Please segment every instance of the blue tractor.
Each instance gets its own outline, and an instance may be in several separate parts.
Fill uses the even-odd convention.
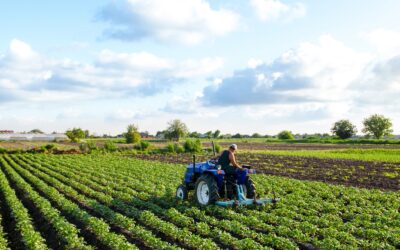
[[[237,170],[234,176],[226,176],[224,171],[220,169],[220,167],[215,160],[211,160],[204,162],[196,163],[194,155],[193,157],[193,163],[187,166],[187,169],[184,178],[183,183],[179,185],[176,191],[176,197],[183,200],[188,199],[188,192],[194,189],[194,199],[196,203],[202,206],[213,205],[225,206],[260,205],[270,203],[274,203],[278,200],[275,198],[268,198],[256,199],[256,190],[253,182],[249,175],[256,172],[249,166],[243,166],[243,170]]]

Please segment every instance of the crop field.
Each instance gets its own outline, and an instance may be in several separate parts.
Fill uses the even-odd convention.
[[[214,206],[200,208],[187,201],[178,203],[174,198],[175,187],[181,183],[185,168],[181,165],[147,161],[112,155],[70,155],[18,154],[14,155],[0,155],[0,206],[1,210],[0,249],[185,249],[395,249],[400,247],[400,192],[384,191],[325,184],[321,182],[296,180],[278,176],[253,175],[259,196],[271,197],[273,190],[280,199],[278,203],[266,206],[228,209]]]
[[[251,165],[260,173],[282,176],[303,180],[315,180],[335,184],[340,184],[358,187],[373,188],[400,191],[400,150],[388,150],[380,151],[375,149],[374,151],[355,151],[359,154],[349,154],[355,150],[337,151],[306,151],[307,155],[302,151],[288,151],[256,153],[249,152],[237,154],[237,159],[240,164]],[[186,164],[192,161],[192,155],[188,154],[140,154],[133,156],[140,159],[153,160],[164,162]],[[205,160],[211,156],[198,156],[199,160]],[[393,161],[381,161],[381,159],[391,159],[392,156]],[[304,157],[304,155],[309,156],[323,156],[321,157]],[[375,160],[360,160],[366,158]],[[349,156],[349,159],[344,158]]]

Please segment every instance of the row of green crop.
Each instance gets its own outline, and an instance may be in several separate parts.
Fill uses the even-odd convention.
[[[271,234],[268,236],[255,232],[248,234],[250,230],[249,228],[244,226],[237,222],[229,220],[218,220],[215,218],[208,216],[197,217],[194,212],[189,212],[187,208],[181,207],[181,212],[188,214],[184,215],[172,208],[168,210],[160,207],[157,205],[150,202],[142,201],[134,198],[130,204],[138,207],[141,209],[149,210],[160,216],[170,220],[176,222],[182,226],[182,220],[194,222],[194,218],[203,221],[199,223],[199,227],[203,225],[206,222],[214,228],[219,228],[216,233],[221,232],[221,230],[229,231],[246,240],[244,241],[231,241],[232,237],[225,233],[224,242],[228,242],[239,248],[245,244],[247,249],[252,243],[251,238],[258,241],[263,244],[267,244],[273,247],[277,248],[276,242],[280,242],[285,245],[280,249],[285,249],[296,248],[296,246],[285,238],[281,238]],[[127,202],[132,199],[131,197],[137,194],[133,189],[125,189],[124,192],[110,191],[110,188],[119,189],[117,187],[125,184],[120,182],[115,177],[112,181],[106,182],[105,179],[110,178],[105,175],[98,177],[97,181],[102,181],[101,185],[98,186],[84,177],[79,179],[78,182],[84,182],[85,185],[97,189],[101,189],[102,185],[107,185],[107,190],[115,197],[123,200]],[[78,175],[71,174],[71,168],[70,166],[65,174],[70,178],[77,178]],[[99,174],[97,170],[96,173],[91,173],[89,169],[88,178],[97,179],[92,177]],[[135,179],[131,179],[124,185],[132,185],[135,181]],[[253,244],[254,248],[258,248],[257,244]],[[139,186],[142,180],[135,184]],[[214,238],[216,238],[219,234],[214,234]],[[78,176],[83,176],[81,171]],[[196,227],[197,223],[192,225]],[[193,208],[194,209],[200,212],[200,210]],[[193,218],[188,217],[188,215],[192,216]],[[109,171],[110,175],[113,171]],[[141,185],[141,187],[145,187],[145,185]],[[141,189],[141,193],[145,190]],[[141,198],[145,198],[142,194]],[[61,171],[59,167],[57,170]]]
[[[213,223],[213,228],[205,227],[205,222],[196,223],[194,219],[183,214],[172,208],[170,209],[164,209],[155,204],[135,198],[132,201],[132,196],[138,195],[136,191],[132,189],[125,189],[124,192],[110,189],[117,189],[115,188],[124,184],[115,179],[107,183],[104,183],[105,175],[96,180],[101,180],[104,182],[100,185],[88,179],[99,173],[90,173],[86,175],[81,173],[73,173],[69,167],[68,171],[60,169],[58,166],[57,170],[65,175],[67,179],[56,174],[52,174],[47,171],[47,173],[53,177],[65,180],[64,181],[78,178],[77,182],[81,183],[90,188],[104,192],[109,192],[114,197],[120,199],[129,205],[137,207],[142,210],[147,210],[152,212],[157,215],[178,225],[188,228],[192,231],[206,237],[211,237],[217,241],[222,241],[222,244],[231,247],[249,249],[250,246],[255,249],[259,249],[261,247],[252,240],[247,238],[248,236],[245,232],[250,230],[244,227],[240,230],[236,230],[235,234],[239,234],[244,240],[238,240],[222,230],[224,225],[230,232],[234,226],[234,222],[226,221],[222,220],[221,223]],[[263,239],[266,237],[256,233],[259,239]],[[76,187],[77,183],[71,183]],[[107,188],[102,187],[106,184]],[[265,243],[265,239],[261,242]],[[90,178],[95,180],[97,178]]]
[[[36,231],[32,223],[32,219],[29,214],[28,210],[24,207],[22,203],[18,198],[15,192],[11,187],[6,177],[2,171],[0,171],[0,189],[4,198],[4,205],[8,207],[11,213],[11,217],[15,219],[15,225],[16,229],[21,236],[21,240],[24,246],[28,249],[48,249],[45,243],[45,241],[42,237],[39,232]],[[0,158],[2,166],[7,167],[4,163],[2,158]]]
[[[68,184],[67,185],[52,176],[46,174],[37,170],[39,169],[43,170],[43,168],[32,162],[28,165],[16,159],[19,164],[29,169],[31,172],[47,182],[69,197],[77,200],[80,202],[84,202],[90,206],[100,208],[103,210],[102,217],[108,213],[118,215],[124,217],[122,214],[116,213],[108,207],[112,207],[121,212],[132,217],[153,230],[163,234],[172,240],[177,241],[185,247],[193,248],[200,247],[204,249],[213,249],[218,247],[211,241],[202,238],[183,229],[181,229],[168,222],[164,221],[148,211],[142,211],[120,202],[107,194],[99,192],[89,188],[85,185],[79,183],[68,178],[63,178],[59,174],[57,178],[61,179]],[[84,195],[79,194],[76,190],[88,196],[99,200],[102,204],[93,199],[84,197]],[[106,217],[104,218],[111,223],[116,224],[119,222]],[[36,167],[32,169],[29,165],[32,165]]]
[[[139,207],[140,210],[146,210],[150,211],[164,219],[169,220],[179,225],[178,220],[191,219],[181,214],[177,214],[169,213],[169,211],[165,210],[154,204],[137,199],[132,197],[138,194],[136,191],[124,188],[124,192],[111,189],[117,186],[121,186],[125,183],[119,183],[116,179],[108,182],[101,178],[96,180],[103,182],[100,184],[96,183],[86,178],[85,174],[81,173],[73,173],[72,169],[62,170],[60,166],[50,168],[57,169],[58,172],[62,173],[67,177],[64,177],[59,174],[50,172],[42,167],[40,169],[53,177],[68,183],[77,188],[82,192],[88,195],[92,195],[93,197],[104,201],[104,196],[102,200],[102,193],[108,193],[117,199],[119,199],[129,206],[134,207]],[[248,247],[251,243],[251,240],[246,239],[246,241],[239,241],[225,232],[223,240],[223,243],[232,246],[230,247],[244,248],[248,249]],[[221,231],[212,229],[211,232],[204,234],[200,234],[202,237],[207,235],[214,238],[214,240],[219,240]],[[197,232],[194,228],[198,228],[196,223],[194,223],[192,232]],[[255,249],[260,248],[259,244],[253,243]],[[98,174],[93,172],[86,175],[88,176],[93,176]],[[93,191],[88,194],[88,187],[90,187]],[[201,229],[202,224],[198,224],[200,225],[198,229]],[[76,182],[70,180],[76,178]],[[80,185],[81,182],[84,185]]]
[[[338,187],[330,187],[328,190],[327,185],[316,182],[311,185],[303,185],[309,182],[289,181],[285,188],[292,188],[291,192],[297,195],[292,199],[287,199],[283,200],[296,203],[308,196],[308,202],[315,206],[318,214],[308,217],[304,216],[303,221],[309,220],[323,229],[320,233],[329,237],[330,228],[329,221],[336,221],[335,227],[341,229],[345,235],[338,235],[344,238],[348,238],[349,244],[353,244],[356,240],[355,238],[364,237],[374,245],[378,242],[384,243],[389,242],[394,245],[398,244],[399,226],[398,228],[399,215],[397,209],[399,206],[399,198],[398,193],[386,193],[378,191]],[[346,223],[342,220],[357,207],[362,207],[361,211],[355,210],[355,217]],[[287,206],[283,203],[278,203],[278,209],[274,209],[271,213],[272,217],[276,214],[278,218],[281,216],[279,207],[280,205]],[[291,187],[293,184],[306,186],[310,194],[299,192],[305,187]],[[364,245],[369,243],[357,239],[358,244]],[[336,210],[330,211],[336,207],[340,207],[342,211]],[[347,193],[338,199],[341,193]],[[354,234],[354,238],[345,234]],[[274,186],[282,186],[281,182]],[[124,164],[120,162],[119,168]],[[311,208],[309,203],[306,208]],[[297,208],[292,208],[296,212]],[[356,230],[352,229],[355,225]],[[261,185],[262,188],[267,185]],[[320,204],[324,205],[319,208]],[[252,211],[247,209],[244,211]],[[389,221],[393,221],[392,225]],[[265,181],[265,178],[260,179]]]
[[[41,180],[35,177],[27,171],[23,169],[17,164],[11,160],[9,156],[1,156],[8,162],[2,166],[4,166],[7,173],[11,176],[16,176],[24,177],[20,179],[21,182],[26,180],[38,190],[44,194],[61,212],[69,216],[83,224],[85,228],[95,235],[98,241],[103,245],[113,249],[137,249],[137,247],[129,242],[122,236],[111,232],[109,226],[102,220],[92,216],[88,213],[79,208],[79,206],[67,199],[55,189],[47,185]]]
[[[15,183],[17,187],[24,193],[24,197],[31,200],[35,206],[40,212],[44,219],[54,228],[57,233],[59,237],[58,241],[63,242],[64,247],[71,249],[93,249],[87,245],[82,238],[78,235],[79,231],[74,225],[69,223],[65,218],[61,216],[59,211],[53,207],[50,202],[46,199],[42,197],[28,184],[20,177],[14,173],[8,172],[11,178]],[[7,168],[8,163],[2,158],[0,158],[0,162],[3,167]]]
[[[130,233],[130,236],[134,237],[142,241],[144,245],[154,248],[159,249],[173,249],[176,248],[167,243],[162,241],[154,236],[150,232],[143,228],[139,226],[132,220],[118,213],[116,213],[106,206],[100,204],[94,200],[87,198],[75,191],[72,187],[66,186],[62,184],[58,181],[44,174],[39,173],[36,169],[32,168],[28,165],[23,162],[16,159],[20,166],[16,166],[16,170],[26,174],[26,170],[21,167],[30,169],[32,174],[40,176],[42,181],[44,181],[48,184],[52,184],[52,186],[63,193],[68,197],[77,202],[84,204],[87,208],[91,209],[96,213],[101,216],[114,226],[119,226],[126,230]],[[33,166],[40,167],[40,165],[32,164]],[[35,178],[33,175],[30,177]],[[109,199],[110,202],[113,199]]]
[[[318,231],[318,237],[325,236],[325,239],[320,243],[325,246],[330,243],[335,242],[331,237],[332,231],[326,223],[326,218],[322,218],[324,219],[313,221],[318,225],[319,223],[322,229]],[[275,229],[279,234],[283,235],[288,232],[292,225],[293,221],[284,217],[282,217],[271,214],[271,216],[268,215],[268,217],[272,222],[277,219],[281,222],[284,222],[285,225],[277,225],[276,228],[272,228],[273,231]],[[367,242],[357,240],[344,232],[334,233],[338,230],[335,230],[333,235],[337,236],[344,243],[349,245],[353,245],[357,244],[363,246],[370,244]],[[308,234],[315,235],[314,231],[314,226],[307,222],[308,217],[304,217],[302,223],[297,223],[298,229],[302,229],[307,232],[306,230],[311,231]],[[294,232],[288,235],[292,235],[299,240],[308,240],[307,235],[302,234],[295,230],[291,230]],[[396,236],[396,231],[391,230],[394,232],[390,232],[389,235],[393,235],[388,237],[390,242],[393,242],[393,244],[396,244],[395,238]],[[372,245],[377,244],[372,237],[371,242]],[[385,243],[385,238],[382,239],[376,238],[377,242],[381,240]],[[254,215],[252,220],[247,220],[251,222],[247,224],[254,223]],[[341,228],[344,230],[349,231],[350,225],[349,228]],[[100,162],[96,162],[96,166],[100,166]],[[113,173],[109,169],[107,170],[109,173]],[[245,215],[243,219],[244,219],[249,217]],[[110,165],[110,162],[108,160],[107,165]],[[103,167],[97,169],[103,170]],[[120,169],[113,169],[113,170],[117,171]],[[130,171],[134,174],[138,172],[136,172]],[[236,218],[238,215],[232,215]],[[130,180],[126,180],[128,184]],[[86,166],[91,165],[86,163]],[[316,241],[317,245],[320,244]],[[278,208],[276,211],[280,211]],[[327,203],[331,206],[332,204]],[[264,228],[265,226],[267,224],[264,224]],[[123,163],[119,162],[118,164]],[[119,166],[121,169],[121,165]],[[309,230],[306,228],[310,228]],[[146,170],[149,171],[149,169]],[[225,215],[221,214],[223,216]],[[269,228],[271,229],[271,226]],[[247,211],[249,210],[244,210]],[[325,224],[324,222],[325,219]],[[350,224],[345,224],[348,225]]]

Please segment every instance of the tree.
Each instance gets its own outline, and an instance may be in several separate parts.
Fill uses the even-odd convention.
[[[290,140],[294,139],[294,137],[291,131],[285,130],[283,131],[282,131],[278,134],[278,138],[281,139],[286,140],[290,139]]]
[[[71,130],[69,130],[65,133],[68,138],[73,142],[79,142],[81,138],[82,139],[85,138],[85,132],[80,128],[74,128]]]
[[[261,134],[257,133],[253,133],[251,137],[254,138],[261,138],[262,137]]]
[[[368,135],[372,135],[376,138],[379,139],[383,136],[389,136],[393,132],[392,128],[392,124],[389,118],[387,118],[382,115],[375,114],[371,116],[365,119],[364,119],[363,123],[364,127],[362,131]]]
[[[85,138],[89,138],[90,137],[90,133],[89,130],[84,130],[85,136]]]
[[[168,124],[168,128],[166,129],[165,138],[172,140],[179,141],[179,139],[185,136],[188,134],[188,130],[187,126],[183,122],[178,119],[177,119],[170,121]]]
[[[355,135],[357,132],[356,126],[352,124],[349,120],[343,120],[345,119],[335,122],[331,130],[333,134],[337,136],[342,139],[347,139]]]
[[[187,135],[191,138],[200,138],[201,134],[195,131],[188,134],[190,135]]]
[[[233,138],[243,138],[243,137],[240,133],[236,133],[236,134],[231,137]]]
[[[209,131],[205,133],[205,135],[209,140],[212,136],[213,132],[211,131]]]
[[[220,135],[221,131],[217,129],[214,133],[213,136],[214,138],[218,138]]]
[[[139,132],[138,131],[138,127],[133,124],[129,124],[127,128],[127,132],[124,134],[125,140],[126,138],[126,143],[136,143],[140,142],[141,138],[141,136]]]
[[[44,134],[44,132],[43,132],[39,129],[34,129],[32,130],[28,133],[37,134]]]

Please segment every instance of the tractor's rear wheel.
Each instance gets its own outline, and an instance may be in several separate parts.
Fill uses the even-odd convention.
[[[181,184],[177,187],[176,194],[176,198],[182,200],[186,200],[188,197],[188,191],[185,185]]]
[[[219,199],[218,188],[217,182],[215,180],[211,175],[204,175],[200,177],[199,177],[197,181],[196,182],[194,196],[195,201],[200,205],[205,206],[213,204]]]
[[[255,194],[255,190],[256,190],[253,180],[248,176],[246,178],[245,184],[244,188],[245,186],[245,193],[246,197],[250,199],[254,198]]]

